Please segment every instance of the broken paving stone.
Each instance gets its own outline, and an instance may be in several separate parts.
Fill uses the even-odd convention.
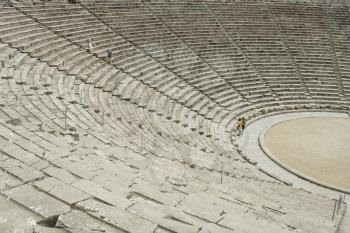
[[[77,130],[78,129],[74,126],[70,126],[72,127],[68,127],[70,128],[67,130],[72,131],[76,132]]]
[[[55,228],[56,226],[57,220],[58,222],[59,215],[53,215],[55,216],[51,216],[42,220],[38,221],[37,221],[36,225],[37,224],[44,227],[51,228]]]
[[[76,210],[72,210],[72,211],[65,214],[60,215],[57,222],[56,226],[59,227],[64,228],[68,230],[79,230],[77,231],[73,231],[75,232],[90,233],[88,232],[95,233],[101,232],[108,233],[124,233],[124,231],[119,230],[99,220],[92,217],[86,213]]]
[[[187,186],[188,184],[187,180],[183,179],[185,178],[177,177],[170,177],[168,180],[169,183],[173,185],[180,186]]]
[[[37,130],[41,132],[48,132],[50,133],[54,131],[47,123],[43,122],[37,125],[38,127],[38,129]]]

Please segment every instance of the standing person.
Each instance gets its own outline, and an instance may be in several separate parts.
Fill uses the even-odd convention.
[[[243,131],[242,130],[243,124],[241,116],[240,119],[239,117],[236,123],[236,130],[238,130],[238,136],[240,136]]]
[[[242,134],[245,129],[246,125],[246,121],[244,117],[241,118],[242,122]]]
[[[108,64],[111,64],[112,56],[112,51],[113,50],[109,49],[107,51],[107,60]]]
[[[91,38],[89,39],[88,40],[88,44],[89,52],[92,53],[93,53],[93,47],[94,49]]]

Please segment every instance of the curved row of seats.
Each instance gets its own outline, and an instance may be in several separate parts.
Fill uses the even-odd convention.
[[[0,175],[6,177],[6,187],[2,188],[2,194],[30,209],[41,218],[46,218],[54,214],[59,214],[61,224],[69,224],[64,216],[70,216],[72,229],[81,223],[81,217],[88,218],[85,228],[97,225],[104,226],[103,221],[113,226],[108,233],[118,229],[125,231],[137,232],[149,224],[153,224],[151,228],[142,232],[152,232],[156,229],[161,232],[196,232],[200,229],[221,232],[230,232],[237,229],[246,230],[256,230],[258,226],[274,231],[283,232],[292,232],[282,224],[293,224],[287,219],[278,217],[270,211],[274,202],[267,197],[259,198],[249,190],[249,183],[253,181],[252,188],[257,185],[268,192],[278,188],[283,193],[285,186],[274,180],[261,174],[250,165],[245,163],[238,157],[227,157],[222,154],[214,159],[213,154],[200,151],[193,147],[186,147],[186,143],[181,143],[184,133],[179,131],[179,126],[166,118],[157,114],[152,114],[127,100],[119,100],[113,97],[110,92],[105,92],[88,84],[83,84],[73,75],[68,75],[47,64],[7,46],[1,46],[8,56],[1,68],[1,90],[8,90],[8,97],[1,110],[1,151],[3,155],[0,165]],[[126,141],[123,147],[120,141],[123,133],[127,133],[126,128],[130,129],[128,137],[139,140],[138,129],[145,141],[144,148],[133,148],[132,143]],[[61,135],[74,134],[64,130],[64,111],[68,107],[68,122],[70,131],[73,125],[81,138],[78,142]],[[108,111],[121,117],[120,122],[113,122],[114,117],[106,117],[103,130],[101,126],[101,116],[89,110],[98,107],[103,111]],[[231,221],[233,217],[244,213],[244,219],[255,219],[256,225],[248,227]],[[216,186],[220,179],[220,163],[224,163],[224,174],[225,185]],[[100,210],[112,209],[114,214],[109,216],[107,212],[96,213],[90,209],[97,205]],[[283,195],[274,196],[285,206],[280,211],[290,210],[294,208],[285,204]],[[133,227],[129,224],[123,224],[131,219],[147,219],[139,222]],[[165,126],[162,137],[155,139],[155,130]],[[331,211],[332,205],[322,198],[318,199],[325,204],[322,208]],[[302,210],[303,214],[310,214],[320,210],[308,207]],[[206,141],[191,133],[190,141],[196,140],[202,144]],[[302,191],[294,190],[302,200],[309,197]],[[88,100],[81,104],[81,95],[86,92]],[[150,138],[154,139],[152,149],[146,140]],[[142,211],[145,207],[153,209],[151,213]],[[199,202],[204,198],[209,201],[206,205]],[[327,223],[326,229],[333,229],[332,223]],[[165,205],[167,210],[165,215],[160,215]],[[141,117],[142,127],[135,126]],[[17,99],[16,103],[9,101],[12,96]],[[22,196],[23,191],[32,198],[26,198]],[[162,147],[163,143],[169,148],[166,152]],[[80,85],[89,85],[88,91]],[[272,214],[269,218],[261,217],[266,214]],[[179,139],[175,139],[175,132],[179,133]],[[69,205],[76,205],[75,209],[71,210]],[[19,124],[14,123],[14,119],[20,120]],[[67,191],[74,196],[65,195]],[[219,148],[213,148],[216,154]],[[21,73],[27,70],[27,75]],[[181,200],[181,206],[176,205]]]
[[[115,51],[113,58],[113,62],[117,67],[122,69],[135,77],[141,76],[141,78],[153,68],[157,69],[159,76],[154,76],[151,78],[164,81],[176,81],[168,88],[171,88],[183,82],[178,79],[174,73],[163,67],[163,65],[151,58],[141,50],[134,47],[133,44],[123,38],[112,31],[112,32],[101,22],[95,18],[91,19],[91,14],[82,7],[66,8],[64,6],[58,9],[55,4],[46,4],[43,10],[39,7],[35,7],[33,11],[31,7],[24,6],[20,7],[21,11],[38,21],[56,33],[66,38],[72,42],[76,43],[80,42],[80,46],[87,46],[87,39],[93,39],[95,46],[94,51],[98,56],[102,58],[106,56],[106,49],[111,48]],[[97,35],[88,30],[80,26],[84,24],[87,25],[93,24],[93,28],[105,28],[105,30]],[[47,20],[47,15],[53,15],[50,11],[50,5],[52,5],[52,9],[58,17],[53,21]],[[100,35],[103,35],[103,39],[104,41],[106,36],[108,39],[107,44],[100,41]],[[198,99],[201,98],[205,98],[202,93],[197,92]],[[67,20],[59,16],[61,15],[65,17],[69,16],[69,20],[67,23],[63,23]],[[79,38],[74,34],[69,33],[74,30],[79,34]],[[67,57],[67,62],[76,63],[75,61]],[[62,26],[68,28],[70,31],[61,30]],[[153,80],[147,80],[148,83],[153,84]],[[87,17],[82,17],[83,11]],[[74,55],[74,50],[70,52]],[[97,70],[101,75],[103,73]],[[125,48],[127,52],[123,52]],[[90,74],[86,74],[86,76],[90,76]],[[89,63],[87,66],[91,66]]]
[[[25,208],[38,220],[56,215],[69,233],[80,227],[91,232],[102,229],[108,232],[257,232],[311,232],[322,227],[323,232],[335,232],[341,218],[342,209],[332,222],[329,216],[334,205],[331,200],[290,187],[270,176],[242,158],[231,145],[231,132],[235,116],[242,114],[253,117],[264,113],[259,110],[270,108],[274,111],[292,109],[282,95],[258,69],[243,46],[233,41],[227,28],[215,31],[225,43],[214,42],[215,36],[207,34],[211,46],[202,46],[198,41],[207,43],[202,25],[212,28],[214,24],[226,28],[223,18],[209,17],[215,10],[213,6],[201,18],[211,20],[204,24],[198,23],[198,34],[188,36],[189,29],[179,20],[178,26],[170,24],[177,18],[164,15],[160,10],[166,6],[159,2],[84,2],[81,6],[60,1],[52,1],[44,5],[36,4],[31,6],[18,2],[0,9],[1,108],[0,115],[0,178],[4,177],[5,185],[0,184],[1,195],[14,201],[15,209]],[[104,60],[106,48],[113,48],[113,60],[111,65]],[[87,51],[87,41],[91,37],[95,46],[92,54]],[[108,8],[127,12],[123,17],[114,16]],[[147,28],[141,28],[141,20],[130,21],[138,15],[142,16]],[[192,2],[190,9],[203,12],[197,3]],[[280,101],[288,107],[275,105]],[[140,30],[130,26],[139,24]],[[308,216],[315,216],[311,224]],[[137,40],[148,31],[148,36]]]

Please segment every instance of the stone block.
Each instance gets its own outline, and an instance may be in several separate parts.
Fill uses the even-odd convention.
[[[125,210],[122,210],[116,207],[112,206],[93,200],[87,200],[77,204],[77,207],[93,216],[97,218],[102,219],[106,222],[114,226],[127,232],[140,233],[153,233],[157,227],[157,224],[154,223],[138,216]]]
[[[92,233],[96,232],[115,233],[124,233],[124,231],[120,230],[109,225],[81,211],[76,210],[72,210],[71,212],[66,213],[59,216],[56,226],[65,228],[75,233]]]
[[[52,166],[51,166],[41,170],[45,173],[62,181],[69,184],[75,182],[77,179],[69,172],[63,169]]]
[[[133,185],[131,189],[131,193],[133,193],[142,197],[143,198],[154,201],[155,202],[171,206],[174,206],[180,202],[180,200],[165,192],[161,192],[159,191],[159,187],[157,191],[157,187],[152,185],[140,184],[135,184],[137,185]]]
[[[22,162],[11,158],[7,158],[6,160],[0,161],[0,167],[25,182],[27,182],[39,179],[45,176],[44,175],[41,171],[39,171],[28,165],[23,163]]]
[[[29,184],[25,184],[3,192],[7,197],[14,200],[24,206],[43,217],[49,217],[55,215],[59,215],[70,211],[70,207],[62,202],[43,192],[39,191]]]
[[[53,177],[49,177],[39,181],[35,182],[34,185],[44,191],[45,191],[59,199],[69,204],[73,204],[80,201],[87,199],[91,196],[87,194]]]
[[[115,192],[112,192],[105,189],[99,185],[93,182],[86,180],[82,179],[71,184],[73,185],[73,186],[101,200],[114,206],[116,206],[121,209],[125,209],[131,205],[132,205],[132,202],[121,195]]]
[[[190,233],[197,233],[201,227],[201,226],[194,221],[185,214],[178,209],[173,207],[168,206],[159,204],[149,201],[142,201],[144,200],[138,202],[134,205],[129,208],[128,207],[128,211],[148,220],[158,224],[160,226],[173,232]]]
[[[22,184],[22,182],[20,180],[13,176],[7,173],[0,170],[0,191],[9,189],[15,186]]]

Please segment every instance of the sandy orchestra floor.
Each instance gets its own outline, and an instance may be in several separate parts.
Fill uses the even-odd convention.
[[[310,117],[290,120],[279,123],[267,130],[262,138],[265,151],[273,159],[287,168],[295,171],[321,183],[328,184],[332,186],[338,187],[344,190],[350,190],[350,120],[345,118],[335,118],[325,117],[315,118]]]

